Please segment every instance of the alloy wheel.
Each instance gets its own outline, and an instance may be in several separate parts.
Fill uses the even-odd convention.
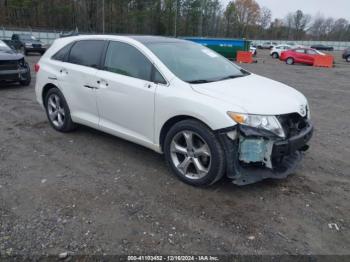
[[[190,179],[200,179],[206,176],[210,170],[211,164],[211,154],[210,149],[208,145],[202,137],[198,134],[192,131],[186,130],[181,131],[174,136],[171,142],[170,149],[171,159],[174,165],[181,174]]]
[[[65,111],[60,98],[57,94],[51,94],[48,99],[47,103],[47,107],[48,113],[50,120],[53,124],[55,126],[58,128],[60,128],[64,125],[65,121]]]
[[[295,61],[291,58],[288,58],[286,62],[287,62],[288,65],[292,65],[294,62]]]

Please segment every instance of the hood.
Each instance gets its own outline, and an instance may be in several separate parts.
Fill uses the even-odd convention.
[[[196,92],[213,97],[227,103],[243,108],[247,112],[238,112],[243,113],[267,115],[277,115],[297,112],[303,116],[305,116],[305,107],[307,104],[307,100],[301,93],[290,87],[279,82],[253,74],[245,77],[204,84],[191,85]]]
[[[1,51],[0,49],[0,61],[14,60],[18,60],[23,58],[24,57],[23,55],[12,50]]]

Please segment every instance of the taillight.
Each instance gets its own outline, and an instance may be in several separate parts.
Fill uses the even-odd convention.
[[[35,72],[38,73],[39,69],[40,69],[40,65],[39,64],[35,64],[34,67]]]

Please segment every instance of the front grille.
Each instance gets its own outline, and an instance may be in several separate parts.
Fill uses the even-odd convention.
[[[301,116],[297,113],[293,113],[289,114],[283,115],[278,116],[278,120],[279,120],[285,133],[287,138],[293,137],[294,136],[298,134],[305,128],[309,125],[306,116],[304,117]]]
[[[33,48],[41,48],[41,44],[32,44]]]
[[[18,69],[19,65],[19,60],[6,60],[4,61],[0,61],[0,70],[14,70]]]

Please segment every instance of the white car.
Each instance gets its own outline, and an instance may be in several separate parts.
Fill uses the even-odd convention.
[[[256,48],[252,46],[250,46],[250,50],[249,51],[253,54],[251,55],[256,56],[257,54],[257,48]]]
[[[286,51],[292,49],[293,47],[289,45],[283,44],[282,45],[278,45],[273,47],[270,52],[270,54],[273,58],[278,59],[283,51]]]
[[[159,153],[163,153],[170,168],[181,180],[192,185],[201,185],[212,184],[225,175],[238,185],[243,185],[256,182],[266,178],[284,178],[295,170],[302,157],[301,151],[305,151],[313,130],[307,100],[301,93],[286,85],[248,72],[211,50],[196,43],[178,39],[148,36],[135,36],[89,35],[63,38],[57,40],[34,67],[37,74],[35,87],[37,99],[46,111],[50,123],[54,129],[63,132],[72,131],[80,124],[89,126],[147,147]]]

